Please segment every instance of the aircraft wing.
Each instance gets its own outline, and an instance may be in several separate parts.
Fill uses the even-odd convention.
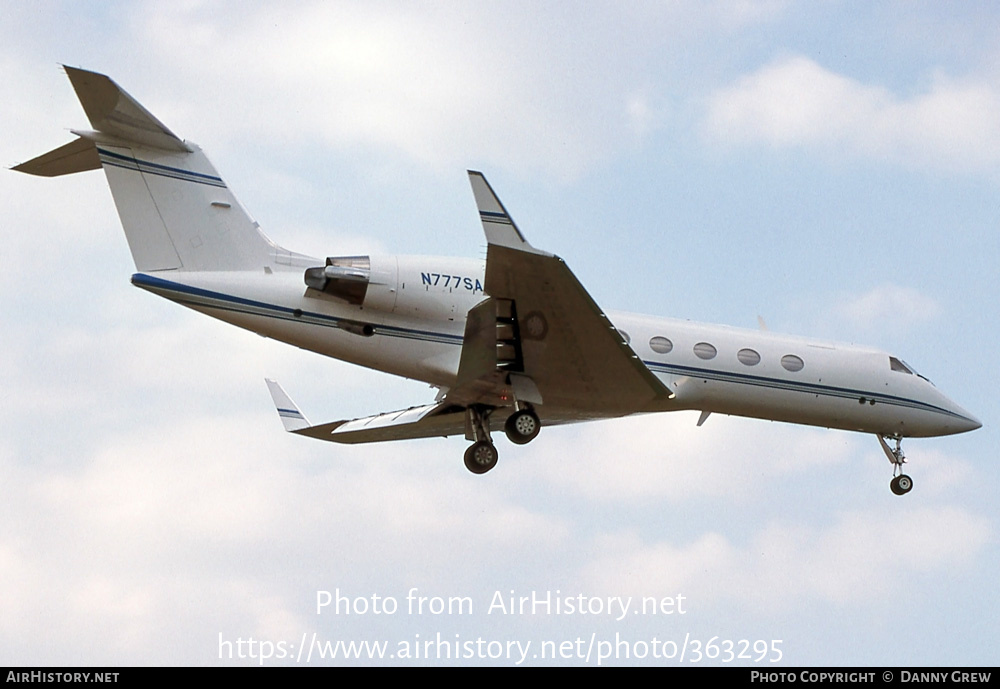
[[[352,444],[461,434],[473,439],[470,406],[483,405],[487,407],[512,406],[513,399],[557,412],[544,418],[558,423],[574,418],[620,415],[646,410],[654,400],[672,398],[672,393],[650,372],[617,329],[560,258],[529,245],[481,173],[468,172],[488,243],[484,291],[488,297],[468,312],[456,383],[432,404],[355,419],[312,425],[275,381],[266,380],[279,415],[287,432],[335,442]],[[492,430],[501,429],[505,414],[486,418]]]
[[[514,385],[533,385],[541,399],[535,401],[549,407],[577,410],[584,413],[627,413],[642,410],[654,399],[672,397],[670,391],[650,372],[606,315],[560,258],[535,248],[523,236],[481,172],[468,171],[488,244],[484,290],[516,325],[518,350],[509,368]]]
[[[327,441],[350,444],[466,434],[466,413],[464,409],[445,403],[438,403],[349,420],[344,420],[315,425],[311,424],[276,381],[266,380],[271,395],[286,431],[293,433]]]

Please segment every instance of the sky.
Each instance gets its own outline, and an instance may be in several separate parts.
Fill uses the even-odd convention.
[[[983,344],[1000,340],[996,307],[1000,176],[1000,7],[988,2],[351,2],[0,2],[0,150],[7,167],[61,145],[88,124],[60,64],[106,73],[180,136],[200,144],[266,234],[284,247],[315,256],[378,252],[483,257],[485,246],[465,170],[482,169],[532,245],[561,255],[601,307],[754,328],[760,315],[771,330],[880,347],[907,361],[985,424],[972,434],[904,442],[915,489],[902,499],[888,490],[892,471],[873,436],[714,415],[700,428],[694,411],[546,429],[527,447],[497,439],[501,462],[487,476],[473,476],[463,467],[464,438],[341,447],[283,433],[263,380],[277,378],[314,423],[429,403],[435,390],[257,337],[129,286],[133,264],[101,172],[50,179],[0,173],[0,218],[7,243],[1,281],[0,665],[582,665],[899,666],[995,664],[998,638],[998,358]]]

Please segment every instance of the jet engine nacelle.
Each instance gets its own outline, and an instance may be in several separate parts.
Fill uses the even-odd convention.
[[[322,292],[348,304],[366,308],[372,308],[392,312],[395,305],[395,294],[397,282],[397,267],[394,258],[372,260],[371,256],[348,256],[344,257],[327,257],[325,266],[306,269],[305,282],[308,287]]]
[[[326,258],[326,266],[310,268],[305,271],[306,285],[344,303],[359,307],[360,311],[374,310],[431,319],[453,320],[457,317],[463,318],[470,308],[483,299],[482,282],[485,262],[461,258],[449,259],[404,256],[346,256]]]

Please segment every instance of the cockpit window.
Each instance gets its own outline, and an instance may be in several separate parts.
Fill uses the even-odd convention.
[[[922,375],[910,366],[901,360],[890,356],[889,359],[891,371],[895,371],[915,375],[933,385],[933,383],[926,377]]]
[[[889,357],[890,366],[891,370],[905,373],[909,374],[913,374],[914,372],[900,360],[894,357]]]

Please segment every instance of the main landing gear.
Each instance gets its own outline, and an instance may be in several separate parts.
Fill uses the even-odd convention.
[[[539,433],[541,426],[538,416],[530,408],[524,408],[511,414],[505,422],[504,430],[509,440],[513,443],[521,445],[526,444],[535,438]]]
[[[878,435],[880,444],[889,461],[893,464],[893,471],[894,477],[890,483],[890,489],[896,495],[903,495],[907,493],[912,489],[913,483],[911,478],[902,472],[902,466],[906,461],[905,456],[901,448],[902,436],[896,435],[887,438],[894,441],[896,447],[890,447],[886,436]]]
[[[474,474],[482,474],[487,472],[495,466],[498,460],[498,453],[495,447],[490,440],[477,441],[466,450],[464,457],[465,467]]]
[[[480,474],[488,472],[497,464],[498,454],[490,435],[489,417],[496,410],[491,408],[475,406],[467,409],[467,427],[474,442],[465,452],[464,459],[466,468],[473,473]],[[541,423],[536,413],[529,406],[517,410],[508,417],[504,425],[505,433],[510,441],[516,444],[526,444],[537,436],[541,427]]]

